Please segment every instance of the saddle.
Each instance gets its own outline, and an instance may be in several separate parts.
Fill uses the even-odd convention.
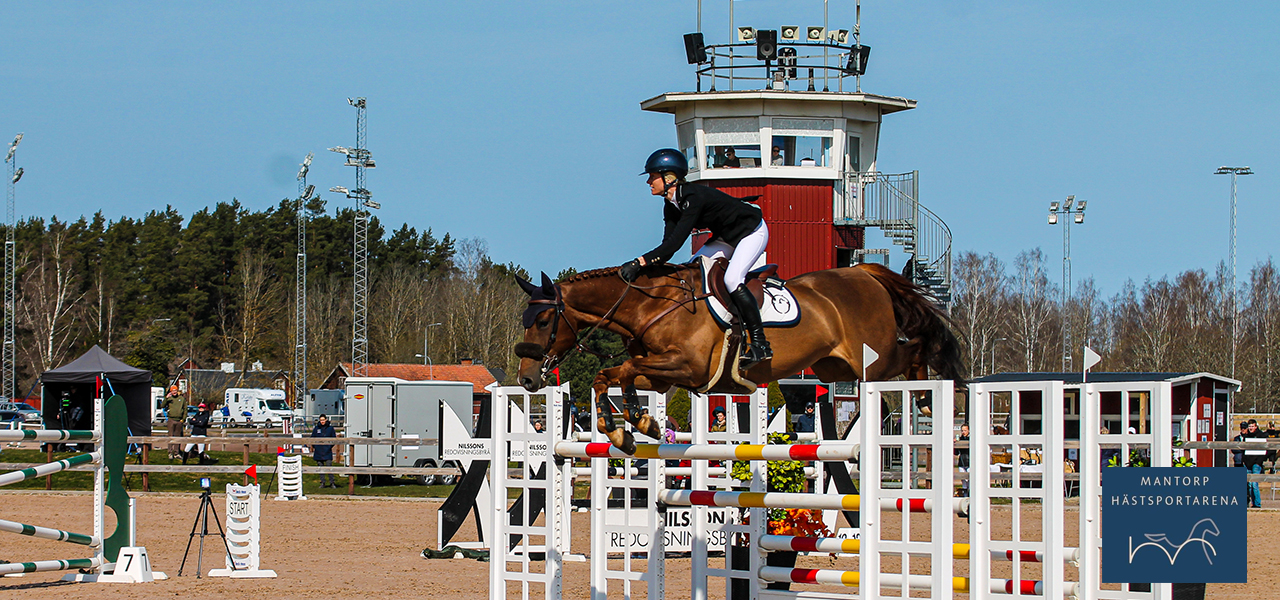
[[[783,285],[783,280],[777,276],[778,264],[767,264],[760,268],[749,272],[744,282],[755,301],[758,308],[763,306],[764,294],[763,290],[766,280],[775,285]],[[728,262],[725,258],[716,258],[709,267],[703,266],[708,270],[707,279],[710,283],[711,291],[716,299],[726,307],[733,307],[733,302],[730,296],[730,292],[724,282],[724,275]]]

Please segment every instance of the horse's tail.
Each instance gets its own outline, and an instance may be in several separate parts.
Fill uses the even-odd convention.
[[[931,297],[926,289],[882,265],[871,263],[863,263],[856,266],[882,285],[890,295],[898,327],[903,336],[910,340],[919,341],[920,358],[944,378],[963,384],[965,368],[961,353],[960,342],[952,330],[950,318]]]

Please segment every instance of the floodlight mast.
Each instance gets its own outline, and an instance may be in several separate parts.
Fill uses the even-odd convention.
[[[1250,167],[1234,167],[1222,166],[1217,169],[1214,174],[1222,175],[1227,174],[1231,175],[1230,224],[1230,241],[1229,256],[1231,271],[1231,378],[1236,378],[1237,326],[1238,316],[1237,251],[1237,175],[1252,175],[1253,173]]]
[[[381,207],[371,199],[372,195],[365,187],[365,169],[376,167],[371,155],[366,148],[366,98],[360,97],[347,99],[348,103],[357,109],[356,138],[355,148],[337,147],[329,148],[348,157],[344,165],[356,167],[356,182],[353,190],[337,185],[330,190],[342,194],[355,202],[353,253],[354,260],[352,362],[352,376],[363,376],[367,374],[368,349],[367,329],[368,269],[367,259],[369,214],[368,208],[376,209]]]
[[[0,386],[4,387],[0,391],[6,398],[15,399],[17,391],[15,361],[16,356],[15,319],[15,269],[16,255],[15,232],[15,188],[22,175],[23,170],[16,167],[16,149],[22,140],[24,134],[18,133],[7,151],[5,161],[9,166],[9,175],[7,187],[4,287],[4,333],[3,348],[0,354],[3,363],[0,367]]]
[[[1070,195],[1064,203],[1050,202],[1048,223],[1053,226],[1059,223],[1063,224],[1063,253],[1062,328],[1063,347],[1062,364],[1062,371],[1066,372],[1070,369],[1072,361],[1072,345],[1068,314],[1070,305],[1072,276],[1070,252],[1070,228],[1073,222],[1081,225],[1084,221],[1084,213],[1087,201],[1075,202],[1075,195]]]
[[[314,153],[308,153],[303,162],[297,176],[299,192],[296,210],[296,216],[298,223],[297,244],[295,308],[295,346],[293,372],[295,393],[294,400],[294,408],[302,408],[307,391],[307,265],[306,236],[308,217],[307,204],[314,193],[314,186],[307,185],[307,177]]]

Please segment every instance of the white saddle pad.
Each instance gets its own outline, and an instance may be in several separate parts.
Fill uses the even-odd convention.
[[[763,289],[764,301],[760,309],[763,325],[767,327],[791,327],[799,322],[801,314],[800,306],[793,295],[785,286],[766,281]],[[727,328],[732,318],[731,312],[714,296],[708,296],[705,301],[714,318],[721,328]],[[710,293],[711,287],[708,279],[712,260],[705,257],[699,257],[703,264],[703,293]]]

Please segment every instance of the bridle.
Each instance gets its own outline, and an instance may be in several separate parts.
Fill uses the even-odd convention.
[[[699,295],[681,278],[682,286],[677,286],[691,293],[688,298],[681,300],[672,300],[673,304],[652,318],[624,341],[624,349],[622,353],[609,354],[598,352],[586,346],[584,342],[596,330],[609,323],[631,290],[636,289],[645,291],[672,285],[639,286],[627,281],[627,287],[606,313],[594,325],[580,332],[573,326],[573,322],[565,317],[565,322],[573,333],[575,344],[563,353],[551,353],[557,339],[559,322],[566,309],[559,283],[554,285],[555,295],[553,299],[529,299],[528,305],[546,305],[554,310],[551,325],[551,331],[544,350],[539,376],[545,381],[549,373],[555,369],[575,350],[596,356],[609,361],[622,355],[631,340],[640,339],[647,330],[664,317],[679,308],[693,302],[707,298],[712,294]]]
[[[620,354],[603,354],[585,346],[583,340],[588,339],[591,333],[608,323],[630,291],[630,285],[613,305],[598,322],[581,333],[574,327],[572,321],[565,317],[565,322],[573,333],[575,343],[569,350],[562,353],[555,353],[551,352],[556,343],[560,319],[567,309],[561,291],[560,284],[554,284],[555,297],[551,299],[532,299],[528,300],[528,305],[548,305],[555,311],[552,318],[550,335],[546,344],[539,375],[544,381],[549,373],[558,367],[569,354],[574,350],[580,351],[606,359],[616,358]]]

